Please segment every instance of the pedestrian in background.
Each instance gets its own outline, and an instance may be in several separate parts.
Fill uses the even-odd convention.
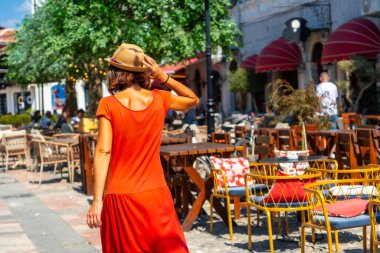
[[[327,72],[322,72],[320,75],[320,83],[317,85],[316,90],[317,95],[319,98],[322,108],[321,112],[318,112],[322,115],[326,115],[328,116],[328,120],[331,125],[331,129],[337,129],[338,111],[338,106],[337,108],[338,100],[337,102],[338,96],[338,91],[337,87],[334,83],[330,82],[330,80],[329,76]]]

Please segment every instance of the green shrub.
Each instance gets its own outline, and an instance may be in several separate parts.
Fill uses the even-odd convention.
[[[16,126],[20,126],[23,124],[27,124],[31,122],[31,118],[30,115],[26,114],[18,114],[16,115],[5,115],[1,117],[0,118],[0,123],[2,124],[6,124]]]

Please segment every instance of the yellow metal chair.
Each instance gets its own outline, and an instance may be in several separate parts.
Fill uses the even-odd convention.
[[[289,176],[279,175],[274,175],[271,173],[264,174],[255,172],[253,173],[248,173],[245,178],[246,186],[246,193],[248,217],[248,246],[249,250],[252,250],[251,228],[251,219],[250,215],[251,211],[251,207],[255,207],[258,211],[263,211],[267,216],[268,230],[270,251],[274,253],[271,219],[272,221],[272,213],[277,212],[291,212],[302,211],[301,218],[303,222],[305,219],[304,211],[310,210],[311,205],[307,198],[308,198],[307,194],[303,191],[303,186],[308,183],[316,181],[320,178],[320,172],[313,170],[308,170],[302,175]],[[264,185],[266,188],[250,188],[250,181],[256,185]],[[258,163],[257,167],[257,171],[263,171]]]
[[[338,164],[336,160],[330,159],[316,161],[311,163],[311,168],[320,172],[323,180],[327,180],[350,179],[371,179],[380,178],[380,165],[372,164],[364,166],[359,167],[355,169],[338,169]]]
[[[378,252],[379,241],[380,237],[379,219],[378,216],[380,216],[379,210],[380,206],[380,200],[373,200],[369,203],[368,208],[370,218],[371,232],[371,242],[372,246],[371,248],[371,252]]]
[[[323,230],[327,232],[328,249],[330,253],[333,252],[332,245],[332,232],[334,232],[335,244],[337,253],[339,250],[338,230],[347,229],[357,227],[363,227],[363,252],[366,252],[366,226],[370,225],[369,214],[359,214],[349,218],[337,216],[336,213],[333,217],[328,211],[328,204],[339,203],[339,205],[344,204],[337,201],[353,200],[351,199],[370,200],[377,199],[380,192],[379,186],[380,180],[374,179],[361,178],[359,179],[349,179],[327,180],[311,184],[305,186],[305,190],[310,193],[309,203],[312,207],[308,213],[308,219],[304,220],[301,229],[301,253],[305,252],[304,248],[306,239],[305,230],[307,228]],[[314,242],[314,236],[312,238]]]
[[[214,187],[213,192],[210,197],[210,232],[213,233],[213,204],[214,198],[223,198],[226,200],[226,204],[228,220],[228,224],[230,236],[230,240],[233,240],[233,233],[231,211],[231,198],[239,198],[245,196],[244,178],[245,174],[249,172],[250,168],[248,159],[242,157],[238,158],[220,158],[210,157],[212,167],[212,171],[214,183]],[[232,182],[232,174],[244,181],[236,183],[238,184]],[[240,208],[240,206],[235,205],[235,208]],[[235,168],[239,168],[236,171]]]

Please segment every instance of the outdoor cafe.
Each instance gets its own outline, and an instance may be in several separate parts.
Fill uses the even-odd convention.
[[[215,217],[222,220],[229,232],[230,240],[234,241],[234,227],[243,225],[238,221],[244,216],[248,219],[247,234],[248,249],[254,249],[257,240],[252,230],[258,229],[268,231],[268,249],[272,252],[276,249],[272,237],[277,233],[290,240],[297,240],[303,252],[307,234],[312,237],[312,242],[318,243],[317,230],[326,233],[329,251],[339,250],[339,230],[359,227],[363,229],[363,250],[377,247],[378,221],[380,216],[378,212],[380,184],[379,145],[378,116],[364,116],[352,113],[343,116],[341,129],[335,130],[323,130],[313,125],[306,124],[305,149],[300,146],[303,136],[300,126],[291,126],[287,128],[272,128],[256,126],[253,130],[245,125],[236,124],[227,128],[217,127],[211,138],[207,143],[207,132],[205,126],[193,126],[193,131],[189,133],[185,128],[174,130],[163,130],[160,155],[166,181],[172,195],[176,211],[185,232],[191,230],[199,215],[207,215],[210,222],[210,233],[214,230]],[[30,184],[44,184],[51,174],[61,170],[61,177],[66,178],[69,183],[80,182],[84,193],[91,195],[93,188],[93,158],[97,139],[96,126],[86,127],[86,132],[68,133],[47,129],[34,129],[14,130],[9,126],[1,125],[1,150],[6,171],[17,166],[24,166],[35,175]],[[297,224],[300,231],[300,238],[290,239],[286,237],[290,224]],[[366,242],[367,232],[371,242]]]

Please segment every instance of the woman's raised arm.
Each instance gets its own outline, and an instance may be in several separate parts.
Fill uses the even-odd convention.
[[[144,64],[148,69],[147,74],[152,78],[161,82],[166,82],[166,85],[173,90],[179,95],[177,96],[171,96],[169,108],[175,110],[188,110],[194,107],[198,104],[199,100],[193,91],[181,83],[170,77],[165,73],[162,70],[154,60],[145,54],[144,59]]]

